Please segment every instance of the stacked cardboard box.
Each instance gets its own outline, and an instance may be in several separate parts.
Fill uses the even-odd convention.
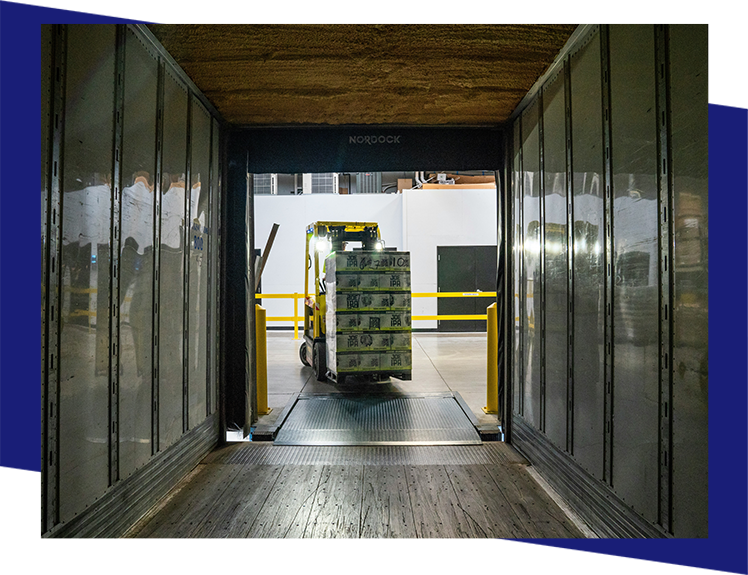
[[[349,252],[332,252],[325,261],[326,303],[326,340],[328,369],[338,377],[347,375],[366,374],[394,375],[409,380],[412,367],[411,326],[410,252],[360,250]]]

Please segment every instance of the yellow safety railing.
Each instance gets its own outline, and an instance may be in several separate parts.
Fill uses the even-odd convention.
[[[265,415],[270,413],[273,409],[268,407],[268,394],[267,389],[268,379],[267,356],[266,310],[258,304],[255,305],[256,328],[256,383],[257,411],[259,415]]]
[[[299,340],[299,322],[304,321],[304,315],[299,316],[298,307],[298,299],[304,299],[304,295],[297,292],[286,294],[255,294],[256,300],[267,299],[293,299],[294,303],[293,316],[267,316],[265,321],[292,322],[294,327],[294,339]],[[426,297],[443,298],[485,297],[492,298],[496,297],[496,292],[489,292],[479,291],[477,292],[424,292],[412,293],[410,297],[417,298],[424,298]],[[439,320],[443,321],[462,320],[487,320],[487,314],[467,314],[463,315],[412,315],[411,321],[428,320]]]
[[[264,299],[293,299],[294,305],[293,316],[267,316],[265,321],[288,321],[293,322],[294,330],[294,339],[299,340],[299,321],[304,321],[304,316],[298,316],[298,299],[304,299],[305,295],[295,292],[292,294],[256,294],[255,297],[257,300]]]
[[[471,297],[496,297],[496,292],[488,292],[479,291],[475,292],[446,292],[420,293],[412,293],[410,297],[460,298]],[[438,320],[442,321],[463,320],[487,320],[487,314],[467,314],[463,315],[413,315],[411,318],[412,321],[421,320]]]

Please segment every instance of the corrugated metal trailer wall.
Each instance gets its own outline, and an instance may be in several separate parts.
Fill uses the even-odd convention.
[[[512,221],[507,231],[513,244],[514,328],[511,334],[512,440],[603,537],[706,537],[708,533],[708,193],[707,26],[614,25],[587,27],[514,120],[510,134]]]
[[[121,25],[42,26],[42,441],[43,503],[42,534],[57,536],[119,536],[218,442],[218,281],[220,189],[219,116],[144,27]]]

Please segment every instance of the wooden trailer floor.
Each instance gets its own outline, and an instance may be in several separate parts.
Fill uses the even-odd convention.
[[[496,442],[465,446],[419,446],[305,447],[242,442],[230,444],[211,453],[167,497],[132,528],[127,537],[156,538],[200,537],[273,538],[568,538],[590,535],[583,525],[577,526],[534,478],[527,461],[507,444]]]

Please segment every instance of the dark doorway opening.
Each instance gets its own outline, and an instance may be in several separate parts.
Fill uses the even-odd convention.
[[[497,258],[497,245],[486,246],[437,246],[437,292],[476,293],[480,291],[494,292],[496,288]],[[496,301],[496,297],[464,297],[454,298],[440,297],[437,301],[438,315],[481,315],[486,313],[486,308]],[[486,332],[486,320],[457,320],[443,321],[439,320],[437,330],[441,332]]]

